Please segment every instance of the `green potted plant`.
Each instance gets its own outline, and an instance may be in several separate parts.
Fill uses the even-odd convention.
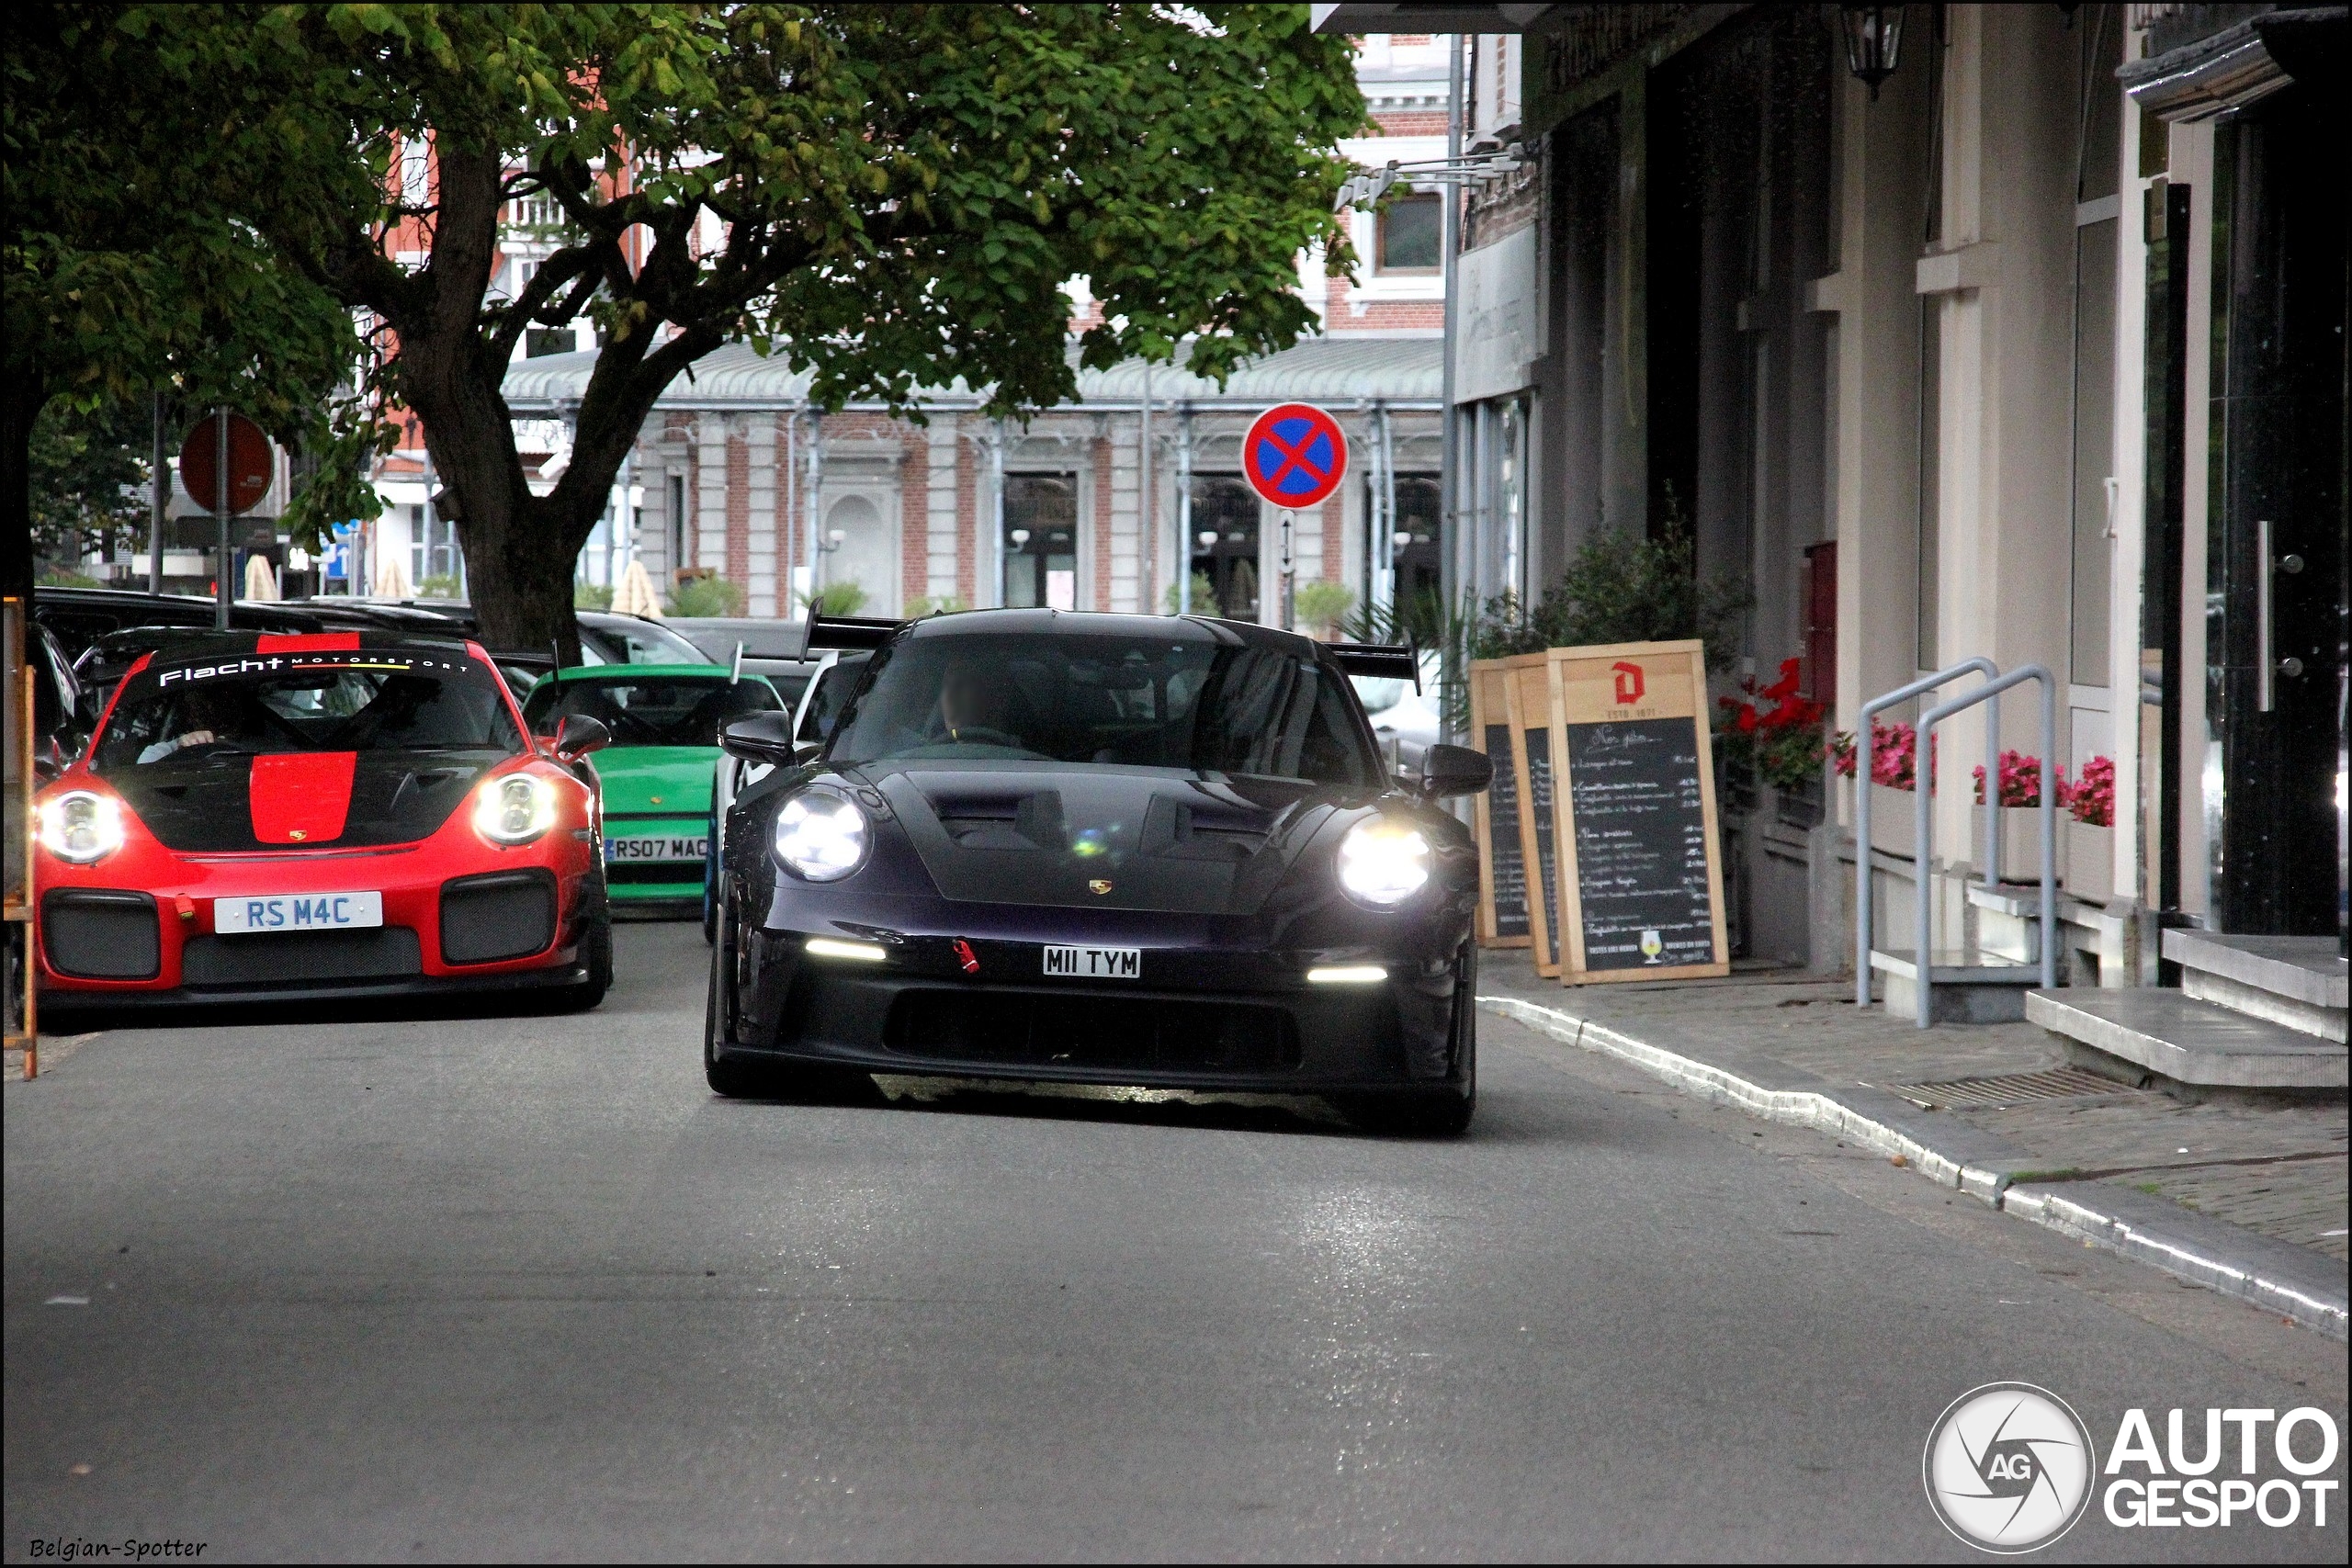
[[[1299,626],[1326,640],[1337,640],[1340,628],[1354,612],[1355,595],[1345,584],[1327,580],[1318,580],[1300,584],[1295,593],[1295,613]]]

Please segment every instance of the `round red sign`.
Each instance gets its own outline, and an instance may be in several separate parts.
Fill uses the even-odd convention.
[[[1323,410],[1310,405],[1293,403],[1274,407],[1255,419],[1244,438],[1243,456],[1245,477],[1255,491],[1270,504],[1300,510],[1317,505],[1334,492],[1346,475],[1347,440],[1334,419]]]
[[[274,450],[265,432],[250,418],[232,412],[229,414],[229,478],[226,515],[237,515],[258,504],[268,492],[275,472]],[[180,451],[180,480],[192,501],[214,514],[220,514],[220,476],[218,470],[220,414],[214,413],[200,421],[190,432]]]

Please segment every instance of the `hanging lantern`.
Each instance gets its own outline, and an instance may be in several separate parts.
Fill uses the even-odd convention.
[[[1850,73],[1869,85],[1872,101],[1876,101],[1881,85],[1897,68],[1905,7],[1900,5],[1847,5],[1840,7]]]

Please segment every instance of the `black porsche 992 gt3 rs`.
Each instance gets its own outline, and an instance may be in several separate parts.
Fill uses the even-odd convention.
[[[1432,799],[1486,788],[1488,760],[1464,748],[1432,747],[1412,789],[1387,775],[1349,674],[1411,672],[1409,649],[1332,646],[1256,626],[1216,620],[1027,610],[963,612],[901,625],[810,618],[811,645],[871,647],[869,663],[823,746],[801,744],[771,715],[738,719],[722,742],[748,763],[727,823],[705,1049],[708,1082],[722,1095],[756,1095],[843,1073],[952,1076],[1326,1096],[1366,1121],[1408,1131],[1460,1132],[1476,1102],[1474,912],[1478,870],[1472,834]]]

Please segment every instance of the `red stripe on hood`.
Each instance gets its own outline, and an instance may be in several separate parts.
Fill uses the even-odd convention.
[[[339,838],[345,829],[357,753],[348,751],[260,755],[253,760],[249,784],[249,807],[254,840],[266,843],[325,843]]]
[[[357,651],[361,644],[357,632],[313,634],[270,634],[258,637],[256,652],[262,654],[286,654],[338,651]]]

